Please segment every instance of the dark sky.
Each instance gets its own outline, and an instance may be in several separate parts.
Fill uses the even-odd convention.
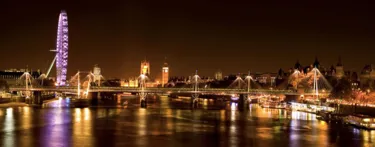
[[[58,1],[0,0],[0,47],[1,51],[0,62],[0,69],[29,67],[35,69],[46,69],[55,55],[48,51],[55,47],[57,23],[60,10],[65,9],[68,13],[70,37],[69,60],[68,74],[72,75],[78,70],[91,70],[94,64],[99,64],[105,77],[126,77],[139,75],[140,61],[146,57],[151,63],[151,75],[158,76],[161,71],[162,62],[166,56],[172,75],[189,75],[198,68],[200,75],[212,76],[219,68],[225,74],[251,71],[268,72],[275,72],[280,68],[288,69],[293,66],[298,58],[303,66],[312,63],[316,55],[322,64],[328,67],[337,63],[338,56],[342,57],[344,68],[350,70],[360,70],[366,64],[375,63],[375,36],[374,5],[361,1],[319,1],[314,0],[282,1],[278,2],[263,0],[257,2],[241,1],[180,1],[172,0],[168,1],[156,0],[148,2],[140,0],[128,1],[124,0],[114,1],[107,0],[97,1]]]

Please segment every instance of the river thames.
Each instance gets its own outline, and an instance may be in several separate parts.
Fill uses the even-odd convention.
[[[189,147],[206,146],[231,146],[235,147],[254,146],[266,147],[271,146],[307,147],[312,146],[375,146],[375,131],[360,130],[352,127],[336,124],[330,124],[316,119],[316,115],[297,111],[293,112],[277,109],[264,109],[255,104],[251,104],[247,110],[239,111],[235,103],[209,100],[201,100],[201,105],[195,109],[189,108],[189,99],[172,99],[163,96],[159,97],[149,97],[147,108],[141,108],[130,99],[128,105],[119,107],[75,108],[69,108],[70,99],[62,99],[51,102],[43,108],[22,107],[0,108],[0,122],[1,134],[0,141],[2,145],[8,147],[17,146],[34,147],[97,146],[151,146],[174,147],[185,146]]]

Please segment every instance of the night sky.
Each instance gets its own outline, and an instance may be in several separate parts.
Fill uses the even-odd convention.
[[[327,67],[337,63],[338,57],[341,55],[345,70],[360,70],[367,64],[375,63],[375,24],[374,5],[365,2],[327,1],[309,1],[305,0],[276,2],[264,0],[257,2],[233,1],[187,1],[183,2],[174,0],[166,1],[156,0],[148,2],[139,0],[129,1],[122,0],[116,1],[105,0],[101,1],[41,1],[21,0],[0,0],[0,47],[1,51],[0,62],[0,69],[29,67],[35,69],[47,69],[54,56],[49,50],[55,47],[58,16],[62,8],[68,12],[70,49],[69,47],[68,74],[73,75],[77,70],[88,71],[96,64],[100,66],[105,77],[117,77],[122,78],[139,75],[140,61],[146,58],[151,62],[151,75],[155,77],[160,75],[162,64],[166,56],[170,67],[171,75],[185,76],[193,73],[197,68],[200,75],[213,76],[214,72],[220,69],[224,74],[252,71],[263,72],[276,72],[280,68],[287,69],[293,66],[298,58],[303,65],[311,64],[317,55],[321,64]]]

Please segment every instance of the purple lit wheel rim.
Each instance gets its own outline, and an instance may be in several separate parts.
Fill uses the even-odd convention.
[[[59,14],[58,28],[57,33],[56,52],[56,82],[57,86],[65,86],[66,84],[67,67],[68,63],[68,21],[67,14],[65,11],[61,11],[60,16]]]

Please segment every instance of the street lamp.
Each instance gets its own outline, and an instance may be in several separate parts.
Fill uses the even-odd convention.
[[[250,86],[250,82],[252,79],[251,75],[250,77],[250,71],[248,77],[247,75],[245,79],[247,80],[247,84],[248,88],[247,86],[247,92],[249,92],[251,87]]]
[[[143,74],[140,75],[141,80],[143,80],[147,77]]]

